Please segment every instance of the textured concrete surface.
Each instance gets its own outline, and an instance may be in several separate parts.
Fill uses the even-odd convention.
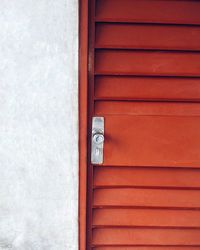
[[[0,7],[0,249],[27,250],[77,250],[77,222],[78,164],[78,130],[77,125],[78,113],[77,109],[78,103],[77,47],[78,39],[78,0],[0,0]]]

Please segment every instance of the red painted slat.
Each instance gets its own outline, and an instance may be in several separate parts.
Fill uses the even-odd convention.
[[[96,0],[96,20],[106,22],[133,22],[156,23],[195,24],[200,24],[200,5],[199,1],[186,0],[175,0],[171,1],[165,0],[119,0]]]
[[[129,209],[115,208],[113,209],[94,209],[93,214],[93,225],[96,227],[115,226],[120,227],[124,226],[129,227],[185,227],[200,228],[200,211],[173,210],[157,209]]]
[[[104,188],[100,189],[96,189],[94,192],[94,199],[93,203],[94,207],[110,206],[137,207],[154,207],[177,208],[200,208],[200,190],[180,190],[158,189],[153,189],[131,188]]]
[[[152,77],[131,77],[109,76],[96,76],[95,83],[95,99],[109,99],[116,100],[114,99],[128,100],[126,99],[133,100],[178,100],[182,101],[186,100],[200,101],[200,78],[184,78]]]
[[[144,51],[134,51],[112,50],[99,50],[96,52],[95,69],[95,74],[122,75],[139,75],[178,76],[200,76],[200,53],[188,52],[166,52]]]
[[[156,25],[132,24],[111,24],[99,23],[96,27],[96,48],[107,48],[144,49],[152,49],[175,50],[200,50],[200,26],[191,26]]]
[[[145,116],[143,115],[151,116],[149,115],[156,116],[200,116],[200,103],[195,103],[167,102],[136,102],[126,101],[128,102],[120,101],[96,101],[95,104],[95,114],[98,115],[126,115]]]
[[[172,188],[170,187],[187,188],[200,188],[200,169],[194,169],[166,168],[162,168],[156,167],[158,168],[130,167],[123,166],[115,167],[110,167],[106,166],[104,167],[100,166],[100,167],[96,166],[94,169],[94,187],[127,187],[165,187]]]
[[[160,246],[171,245],[179,245],[177,246],[184,245],[188,246],[199,245],[200,248],[200,230],[194,229],[186,229],[182,230],[174,229],[130,229],[125,228],[123,229],[110,228],[104,229],[97,229],[93,230],[93,245],[125,245],[156,245]]]

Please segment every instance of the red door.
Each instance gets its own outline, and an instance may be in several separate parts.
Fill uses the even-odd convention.
[[[87,229],[88,243],[87,248],[97,250],[183,250],[189,250],[200,249],[200,102],[200,2],[188,0],[92,0],[90,4],[89,55],[89,99],[90,122],[94,116],[104,118],[104,132],[105,138],[103,150],[103,164],[88,164],[88,225]]]

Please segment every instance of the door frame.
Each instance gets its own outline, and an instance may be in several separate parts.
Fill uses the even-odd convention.
[[[79,0],[79,250],[86,250],[87,240],[86,241],[87,223],[87,177],[88,155],[88,139],[87,141],[88,135],[88,49],[88,32],[89,0]]]

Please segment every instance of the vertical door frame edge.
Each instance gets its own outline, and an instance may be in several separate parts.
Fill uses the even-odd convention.
[[[88,113],[88,70],[88,0],[79,0],[79,250],[86,250],[86,224],[87,194],[87,145]]]

